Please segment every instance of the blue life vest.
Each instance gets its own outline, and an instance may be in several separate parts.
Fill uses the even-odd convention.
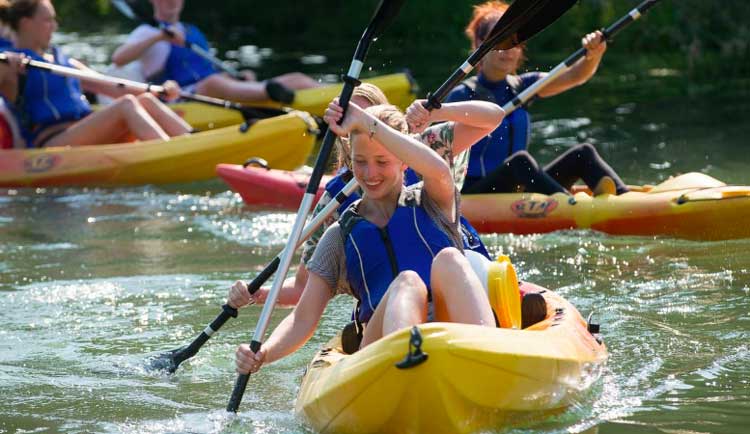
[[[460,229],[459,234],[461,235],[464,249],[474,251],[482,255],[488,259],[492,260],[487,249],[476,230],[464,216],[460,214],[459,229]],[[407,168],[404,175],[404,185],[408,186],[421,182],[421,178],[412,168]]]
[[[209,76],[218,72],[212,63],[197,54],[188,47],[189,42],[208,51],[210,47],[206,38],[196,27],[190,24],[182,23],[185,36],[186,46],[179,46],[174,44],[170,44],[170,51],[163,70],[157,77],[149,77],[149,80],[161,82],[168,80],[173,80],[183,87],[199,82]]]
[[[13,47],[13,42],[9,39],[3,38],[5,37],[0,37],[0,50],[11,50]]]
[[[444,248],[455,246],[449,235],[440,229],[420,204],[421,189],[410,188],[403,190],[398,205],[386,227],[379,228],[359,215],[356,203],[346,211],[339,221],[343,233],[346,261],[347,277],[354,294],[360,301],[358,321],[368,322],[392,282],[401,271],[412,270],[420,276],[430,292],[430,275],[433,258]]]
[[[16,104],[20,117],[21,122],[27,136],[27,146],[32,147],[36,133],[51,125],[79,120],[92,112],[91,108],[82,91],[80,80],[73,78],[60,76],[37,68],[27,68],[24,81]],[[73,67],[67,58],[57,48],[53,47],[52,52],[55,64],[69,67]],[[32,50],[26,49],[17,49],[13,51],[23,53],[34,60],[47,62],[47,60]]]
[[[325,190],[331,198],[335,198],[343,189],[346,185],[353,177],[353,173],[344,167],[338,171],[340,172],[325,184]],[[356,191],[351,194],[348,197],[337,209],[338,216],[341,216],[352,203],[360,198],[360,194]]]
[[[467,179],[473,180],[484,177],[501,165],[504,160],[516,152],[527,149],[530,139],[530,116],[526,108],[520,107],[503,119],[502,123],[491,133],[471,147],[467,175]],[[501,106],[508,102],[522,91],[523,80],[515,76],[509,76],[508,80],[504,80],[498,83],[489,83],[482,77],[475,76],[464,81],[456,90],[468,95],[470,99],[489,101]]]

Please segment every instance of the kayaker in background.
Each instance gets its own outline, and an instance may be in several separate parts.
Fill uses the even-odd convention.
[[[581,179],[596,193],[621,194],[629,190],[615,172],[598,154],[595,148],[589,144],[574,146],[542,169],[527,151],[530,137],[530,116],[527,109],[520,107],[506,117],[501,125],[486,138],[480,141],[471,149],[466,180],[462,192],[466,194],[521,191],[551,194],[558,192],[567,193],[574,183]],[[486,100],[502,106],[532,84],[545,77],[546,73],[538,72],[516,73],[525,59],[524,46],[520,45],[507,50],[493,50],[484,57],[477,67],[477,75],[466,80],[448,94],[447,101]],[[538,96],[543,98],[556,95],[588,81],[595,73],[607,46],[601,32],[597,31],[583,36],[582,44],[588,53],[566,72],[538,92]],[[489,1],[474,7],[473,17],[466,29],[466,34],[471,41],[473,50],[478,47],[509,6],[502,1]]]
[[[422,107],[423,100],[416,100],[407,110],[406,119],[414,138],[429,146],[445,159],[451,168],[456,185],[460,189],[466,170],[467,155],[466,151],[471,145],[494,129],[502,121],[503,113],[500,108],[492,104],[476,101],[470,101],[444,104],[441,109],[430,112]],[[324,225],[303,243],[301,259],[295,276],[288,278],[284,283],[279,295],[278,303],[288,306],[295,306],[307,281],[307,271],[305,266],[311,258],[321,236],[328,225]],[[313,216],[318,214],[346,184],[351,177],[350,151],[346,139],[338,138],[336,147],[338,156],[338,175],[327,184],[323,195],[314,208]],[[244,282],[238,281],[231,287],[227,302],[231,307],[238,308],[254,302],[261,303],[265,301],[269,288],[264,287],[254,294],[250,295]],[[387,98],[378,87],[368,83],[363,83],[355,88],[351,101],[361,108],[388,103]],[[460,233],[462,237],[464,249],[472,250],[488,258],[490,256],[478,233],[465,218],[461,217]],[[359,195],[355,193],[341,206],[330,222],[337,220],[339,216]],[[418,182],[420,178],[409,168],[405,176],[406,186]],[[440,123],[427,127],[434,122]]]
[[[186,40],[201,47],[206,50],[210,48],[205,36],[193,25],[180,22],[180,15],[183,8],[184,0],[151,0],[154,12],[154,18],[170,32],[147,24],[141,24],[129,36],[126,43],[116,49],[112,56],[113,63],[120,67],[139,59],[142,75],[149,81],[175,80],[185,91],[226,99],[244,101],[259,101],[269,99],[288,104],[294,101],[294,90],[318,87],[319,83],[307,75],[297,72],[284,74],[259,83],[252,72],[246,71],[246,79],[242,81],[222,73],[212,64],[185,46]]]
[[[281,322],[256,355],[245,343],[239,347],[235,356],[239,373],[255,372],[264,364],[277,360],[295,351],[311,337],[329,300],[341,289],[361,300],[357,317],[365,326],[360,349],[396,330],[431,320],[466,323],[494,327],[495,320],[482,284],[463,254],[458,229],[458,195],[448,163],[432,149],[408,135],[406,118],[393,106],[374,106],[364,110],[351,103],[341,126],[337,122],[343,117],[343,110],[334,100],[324,117],[333,133],[350,139],[353,173],[364,193],[361,200],[351,205],[340,219],[325,231],[308,265],[309,277],[301,298],[294,311]],[[404,171],[408,165],[422,175],[424,183],[404,187]],[[434,309],[434,315],[427,313],[430,303]],[[429,293],[433,303],[427,302]]]
[[[32,59],[85,70],[90,70],[79,61],[66,57],[55,47],[49,45],[57,24],[55,9],[50,0],[0,0],[0,20],[15,31],[15,47],[12,52],[7,51],[8,63],[0,65],[3,85],[0,89],[6,99],[13,102],[19,115],[28,147],[76,146],[126,142],[134,138],[141,140],[159,139],[164,140],[191,132],[191,127],[155,97],[148,93],[121,96],[123,92],[114,86],[82,82],[77,79],[64,77],[34,68],[25,68],[22,61],[25,56]],[[82,94],[82,90],[118,97],[113,104],[93,112]],[[165,88],[176,97],[180,90],[175,84],[165,83]]]

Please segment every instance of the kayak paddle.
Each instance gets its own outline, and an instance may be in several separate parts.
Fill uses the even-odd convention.
[[[147,360],[145,368],[149,370],[163,370],[173,374],[182,362],[194,356],[212,335],[217,332],[230,317],[237,318],[238,310],[226,304],[221,307],[222,311],[190,344],[152,357]],[[304,229],[296,246],[297,248],[312,235],[334,212],[358,187],[356,180],[351,179],[333,199],[312,220]],[[282,257],[278,254],[248,285],[248,291],[252,294],[256,293],[268,279],[278,269]]]
[[[85,81],[113,86],[132,91],[151,92],[163,95],[168,94],[163,86],[139,82],[131,80],[113,77],[93,71],[87,71],[32,59],[27,57],[21,62],[27,66],[47,71],[55,74],[79,79]],[[245,120],[273,117],[288,112],[288,109],[283,109],[248,106],[227,100],[185,92],[180,92],[181,98],[206,104],[239,111]],[[0,52],[0,61],[7,62],[7,56]]]
[[[547,73],[545,77],[531,85],[502,107],[506,115],[524,104],[552,81],[568,70],[580,59],[586,55],[586,49],[582,47],[575,52]],[[602,30],[603,36],[605,40],[610,40],[620,31],[633,22],[637,20],[649,9],[661,0],[645,0],[632,10],[605,29]]]
[[[428,94],[424,107],[430,110],[439,108],[441,102],[455,86],[459,84],[474,68],[479,61],[491,50],[499,45],[505,50],[523,42],[542,30],[552,23],[571,7],[578,0],[515,0],[503,14],[482,43],[450,77],[433,93]]]
[[[132,0],[110,0],[113,6],[129,19],[150,25],[159,29],[170,37],[174,36],[174,33],[166,26],[158,22],[152,17],[139,13],[131,6]],[[245,77],[236,70],[223,62],[208,51],[196,44],[189,41],[185,41],[185,46],[199,56],[236,79],[245,81]]]
[[[294,251],[299,241],[303,225],[312,206],[324,171],[332,150],[336,137],[334,133],[329,129],[326,133],[304,196],[302,200],[290,235],[279,261],[279,266],[266,301],[264,305],[250,345],[251,350],[256,353],[260,350],[263,338],[268,327],[271,315],[291,262]],[[355,86],[359,85],[359,76],[362,69],[364,60],[372,42],[378,38],[385,28],[398,14],[405,0],[381,0],[375,13],[367,27],[360,38],[347,74],[343,77],[344,85],[339,98],[339,103],[345,114]],[[249,374],[239,374],[227,407],[227,412],[237,412],[249,379]]]

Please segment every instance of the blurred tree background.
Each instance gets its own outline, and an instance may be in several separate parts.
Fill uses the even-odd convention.
[[[660,64],[676,70],[694,82],[720,81],[717,77],[738,79],[746,85],[746,77],[750,76],[750,0],[727,0],[720,2],[701,0],[664,0],[649,11],[645,19],[620,34],[614,44],[620,62],[649,65]],[[326,44],[339,44],[349,53],[376,5],[376,0],[308,0],[304,2],[293,1],[211,0],[187,0],[182,18],[201,27],[210,39],[223,47],[234,47],[249,43],[281,50],[325,51]],[[459,0],[408,0],[397,20],[386,34],[388,41],[381,44],[383,50],[420,51],[420,60],[434,56],[450,56],[452,60],[469,50],[463,30],[477,1]],[[581,0],[563,18],[532,40],[528,47],[534,58],[549,58],[551,66],[576,49],[583,34],[611,23],[639,3],[631,0]],[[107,0],[55,0],[63,30],[85,32],[117,31],[126,32],[134,26],[114,10]],[[142,10],[149,11],[150,7],[148,0],[140,0]]]

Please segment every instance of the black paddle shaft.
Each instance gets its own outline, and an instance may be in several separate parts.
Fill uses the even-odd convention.
[[[649,9],[661,0],[645,0],[635,8],[631,10],[628,14],[622,17],[608,27],[602,30],[602,33],[605,40],[610,40],[618,33],[627,26],[641,17]],[[586,55],[586,49],[582,47],[565,59],[563,63],[569,67],[576,63],[580,59]]]
[[[348,73],[343,77],[344,84],[339,100],[339,105],[343,108],[345,117],[347,107],[355,86],[359,84],[359,76],[367,53],[372,42],[381,34],[383,30],[398,14],[405,0],[382,0],[368,26],[365,30],[358,43]],[[330,156],[335,138],[335,134],[329,129],[326,133],[312,174],[310,178],[306,192],[297,215],[297,220],[307,218],[308,209],[301,209],[310,201],[305,199],[312,197],[316,194],[327,162]],[[237,412],[249,379],[249,374],[240,374],[237,379],[227,407],[228,412]],[[267,299],[254,337],[250,344],[250,349],[256,354],[261,348],[261,334],[258,330],[265,329],[271,310],[276,301],[275,299]],[[286,274],[289,258],[285,251],[282,260],[280,274]],[[293,231],[287,243],[287,248],[297,245],[298,235]],[[277,275],[276,279],[283,279],[283,275]],[[300,226],[300,222],[296,221],[294,227]]]

